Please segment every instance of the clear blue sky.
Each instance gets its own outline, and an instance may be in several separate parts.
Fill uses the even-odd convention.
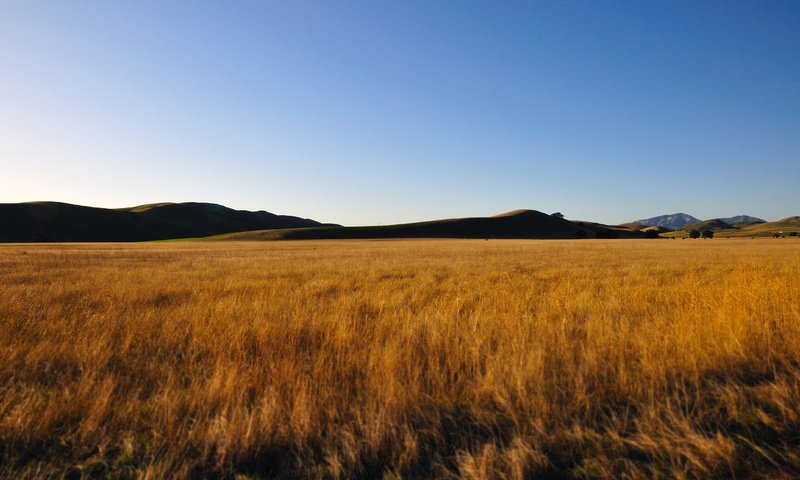
[[[567,217],[614,223],[681,210],[705,218],[745,213],[773,219],[800,214],[800,2],[594,1],[513,2],[185,1],[65,1],[7,0],[0,2],[0,202],[55,200],[113,208],[160,201],[210,201],[242,209],[262,209],[346,224],[392,223],[445,217],[488,215],[521,208],[563,212]]]

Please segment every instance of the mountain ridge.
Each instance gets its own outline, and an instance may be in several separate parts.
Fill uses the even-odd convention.
[[[214,238],[236,240],[352,239],[407,238],[467,238],[550,239],[607,238],[652,238],[660,236],[670,237],[685,234],[689,229],[714,230],[724,236],[762,236],[775,233],[791,232],[800,227],[800,217],[791,217],[775,222],[766,222],[756,217],[741,215],[727,219],[737,221],[732,224],[719,219],[701,221],[685,213],[671,214],[619,225],[609,225],[588,221],[568,220],[559,213],[550,214],[528,209],[515,210],[486,217],[448,218],[421,222],[390,225],[347,227],[294,216],[279,215],[262,210],[257,211],[237,210],[215,203],[195,202],[174,203],[164,202],[112,209],[45,201],[37,202],[0,204],[0,242],[122,242],[198,238]],[[698,220],[678,226],[674,226],[692,220]]]
[[[637,220],[632,223],[638,223],[638,224],[668,228],[672,229],[681,228],[687,225],[697,223],[701,221],[700,219],[688,214],[681,212],[678,213],[662,215],[645,219]]]
[[[703,220],[687,213],[679,212],[681,213],[667,214],[653,217],[634,221],[633,223],[644,225],[664,227],[672,230],[685,228],[691,225],[718,220],[730,225],[737,224],[745,224],[766,223],[766,220],[756,217],[742,214],[730,217],[722,217]]]

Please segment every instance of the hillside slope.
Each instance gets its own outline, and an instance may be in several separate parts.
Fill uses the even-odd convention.
[[[685,226],[682,230],[690,230],[694,229],[699,231],[710,230],[726,230],[733,229],[734,227],[720,219],[710,219]]]
[[[313,220],[275,214],[263,211],[258,212],[234,210],[220,205],[208,203],[162,203],[124,209],[109,209],[90,207],[57,202],[30,202],[32,203],[0,204],[0,242],[73,241],[143,241],[207,236],[239,231],[320,226],[322,224]]]
[[[636,231],[588,222],[574,222],[533,210],[519,210],[491,217],[458,218],[397,225],[352,227],[323,227],[245,232],[219,236],[215,240],[289,240],[312,239],[365,239],[388,238],[465,238],[548,239],[595,238],[598,233],[613,232],[615,237],[640,238],[644,235]]]
[[[723,218],[719,218],[724,222],[731,225],[736,224],[746,224],[765,223],[766,220],[756,217],[748,215],[738,215],[733,217]]]
[[[759,223],[750,225],[743,228],[727,230],[717,232],[717,236],[730,237],[757,237],[772,236],[776,234],[788,235],[794,232],[800,233],[800,217],[789,217],[780,221]]]
[[[617,228],[634,231],[641,232],[645,232],[653,230],[657,231],[659,233],[665,233],[670,232],[673,230],[666,227],[658,226],[654,226],[633,222],[629,222],[614,226]]]
[[[770,237],[776,234],[788,236],[795,236],[791,234],[796,231],[800,236],[800,217],[789,217],[780,221],[752,223],[738,222],[732,225],[726,224],[719,219],[710,220],[687,226],[685,228],[665,234],[666,237],[687,237],[690,230],[695,229],[699,231],[708,230],[713,230],[716,237]]]

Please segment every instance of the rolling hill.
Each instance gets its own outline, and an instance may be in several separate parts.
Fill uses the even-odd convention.
[[[141,241],[201,237],[239,231],[322,226],[318,221],[290,216],[278,215],[264,211],[246,211],[236,210],[212,203],[163,203],[146,205],[124,209],[106,209],[55,202],[29,202],[31,203],[0,204],[0,242],[26,242],[47,241],[70,242],[119,241]]]
[[[682,230],[696,230],[700,231],[711,230],[717,231],[718,230],[726,230],[733,229],[734,227],[720,219],[711,219],[709,220],[701,221],[693,224],[687,225]]]
[[[714,230],[718,236],[770,236],[779,232],[800,231],[800,217],[789,217],[777,222],[749,223],[760,219],[746,216],[730,217],[739,221],[732,225],[720,219],[692,222],[676,232],[670,226],[695,218],[685,214],[676,214],[612,226],[586,221],[567,220],[558,215],[550,215],[534,210],[518,210],[489,217],[456,218],[395,225],[346,227],[293,216],[277,215],[269,212],[236,210],[214,203],[156,203],[117,209],[98,208],[55,202],[0,204],[0,242],[125,242],[207,237],[216,240],[374,239],[389,238],[464,238],[529,239],[623,238],[642,238],[657,233],[666,237],[685,236],[690,229]],[[648,225],[650,221],[665,225]]]
[[[684,237],[688,236],[688,232],[693,229],[700,231],[707,230],[713,230],[716,237],[765,237],[777,235],[794,236],[791,232],[796,232],[800,235],[800,217],[789,217],[782,220],[773,222],[737,222],[733,224],[728,224],[719,219],[714,219],[696,223],[685,227],[679,230],[667,233],[663,236],[670,237]]]
[[[643,232],[654,230],[660,233],[664,233],[672,231],[672,229],[665,227],[642,224],[634,222],[631,222],[618,225],[615,227],[629,230]]]
[[[759,223],[749,225],[742,228],[728,230],[724,230],[717,232],[717,236],[728,237],[757,237],[772,236],[776,234],[783,235],[790,235],[794,232],[800,234],[800,215],[793,217],[788,217],[779,221]]]
[[[719,218],[724,222],[731,225],[736,224],[747,224],[764,223],[767,221],[760,218],[747,215],[737,215],[737,216],[725,218]]]
[[[494,216],[448,219],[415,223],[379,226],[345,227],[338,226],[244,232],[218,236],[214,240],[282,240],[410,238],[461,238],[548,239],[593,238],[599,237],[642,238],[644,233],[634,230],[589,222],[571,221],[533,210],[518,210]]]

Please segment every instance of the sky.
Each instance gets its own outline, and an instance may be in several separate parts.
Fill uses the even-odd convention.
[[[0,203],[49,200],[104,207],[123,207],[155,202],[207,201],[239,209],[263,210],[349,225],[386,224],[450,217],[485,216],[522,208],[564,213],[567,218],[615,223],[681,211],[703,218],[749,214],[772,220],[800,214],[800,1],[401,1],[76,1],[0,0]]]

